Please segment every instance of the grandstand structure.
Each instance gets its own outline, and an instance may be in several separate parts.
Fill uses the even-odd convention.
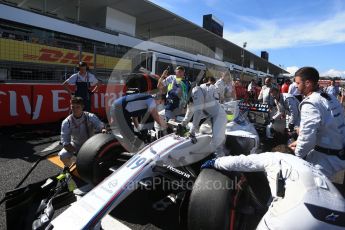
[[[280,67],[209,31],[149,1],[143,0],[70,0],[52,1],[44,0],[40,1],[32,0],[0,0],[0,98],[5,116],[0,119],[0,126],[6,124],[50,122],[59,119],[67,114],[68,95],[63,94],[61,83],[72,74],[76,72],[76,63],[83,61],[88,63],[91,70],[102,82],[106,83],[114,71],[120,76],[132,71],[136,64],[126,54],[130,52],[140,55],[144,53],[154,53],[158,57],[169,56],[170,64],[175,66],[179,63],[188,63],[188,74],[192,74],[201,69],[210,69],[215,76],[219,78],[219,72],[228,70],[237,78],[247,81],[253,78],[259,79],[268,76],[277,76],[285,71]],[[98,94],[93,95],[93,111],[102,114],[104,109],[119,92],[115,92],[115,96],[102,91]],[[153,74],[160,74],[161,67],[159,62],[153,62],[151,70]],[[42,115],[38,110],[45,111],[46,115]]]

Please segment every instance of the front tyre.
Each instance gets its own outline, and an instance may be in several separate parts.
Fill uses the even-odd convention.
[[[108,134],[96,134],[90,138],[83,144],[78,153],[76,162],[77,170],[79,174],[83,180],[94,185],[98,184],[112,172],[108,169],[117,164],[117,160],[121,153],[125,151],[114,135]]]
[[[230,218],[232,205],[233,191],[235,187],[234,181],[222,173],[213,169],[203,169],[199,175],[193,187],[190,197],[187,222],[189,230],[213,229],[218,230],[218,229],[225,230],[230,229]]]

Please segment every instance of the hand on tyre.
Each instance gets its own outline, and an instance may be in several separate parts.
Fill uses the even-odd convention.
[[[214,168],[215,160],[216,159],[212,159],[207,161],[201,165],[201,169],[210,168]]]

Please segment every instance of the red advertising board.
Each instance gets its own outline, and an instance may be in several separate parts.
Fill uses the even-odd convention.
[[[8,126],[20,124],[36,124],[54,122],[64,119],[70,113],[69,104],[70,96],[66,90],[59,84],[0,84],[0,126]],[[101,85],[96,93],[92,94],[92,112],[96,113],[99,116],[105,118],[107,110],[114,100],[118,98],[122,95],[122,86],[118,85]]]

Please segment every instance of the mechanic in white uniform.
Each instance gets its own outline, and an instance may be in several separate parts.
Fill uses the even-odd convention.
[[[293,83],[290,84],[288,91],[288,93],[293,95],[300,101],[302,101],[303,97],[299,91],[298,90],[298,89],[295,79],[294,79]]]
[[[301,118],[298,140],[289,145],[294,151],[296,156],[303,158],[317,166],[321,167],[321,169],[326,176],[331,177],[339,171],[345,169],[345,156],[344,152],[345,144],[345,120],[343,108],[337,99],[332,95],[318,92],[318,87],[319,73],[314,67],[304,67],[295,72],[295,80],[299,90],[306,98],[300,103]]]
[[[219,99],[220,103],[221,103],[232,100],[232,99],[235,100],[235,98],[236,98],[232,80],[229,72],[224,72],[221,77],[215,84],[215,86],[218,92],[218,96],[215,96]]]
[[[316,167],[309,163],[293,155],[277,152],[265,152],[267,153],[223,157],[207,161],[203,164],[202,168],[215,168],[221,170],[247,172],[264,171],[267,177],[273,199],[266,213],[261,220],[257,229],[304,230],[344,229],[345,225],[345,200],[329,179]]]
[[[299,127],[300,119],[299,105],[300,103],[297,98],[292,95],[293,94],[284,93],[280,93],[278,88],[271,88],[270,92],[271,96],[274,100],[277,107],[277,113],[272,116],[272,120],[278,119],[282,117],[283,116],[288,115],[288,123],[289,131],[293,131],[294,127]]]
[[[272,78],[270,77],[266,77],[265,80],[265,85],[263,86],[262,87],[258,97],[259,102],[260,101],[262,101],[263,104],[268,104],[271,108],[274,104],[273,98],[270,95],[270,90],[272,87]]]
[[[101,132],[105,133],[106,131],[104,124],[99,119],[95,114],[83,111],[84,106],[84,102],[83,98],[79,97],[72,97],[70,104],[72,114],[67,117],[62,123],[61,128],[61,141],[63,148],[59,153],[60,160],[64,163],[65,166],[69,167],[73,162],[72,158],[73,154],[77,154],[80,148],[84,142],[92,136],[96,132]]]
[[[213,77],[209,77],[205,79],[208,81],[203,84],[201,84],[202,87],[207,88],[207,92],[211,95],[217,100],[219,100],[219,95],[218,90],[215,86],[214,84],[215,82],[215,78]],[[187,125],[192,118],[194,113],[194,107],[193,100],[190,100],[187,106],[187,110],[185,115],[184,118],[181,123],[183,126],[187,126]],[[207,115],[203,113],[201,119],[206,118],[207,116]]]
[[[224,155],[223,146],[225,142],[225,132],[227,120],[226,117],[226,112],[216,99],[215,97],[216,91],[213,85],[206,84],[202,84],[202,85],[194,87],[192,91],[193,115],[194,115],[191,130],[190,128],[190,133],[192,137],[196,135],[194,134],[199,131],[201,119],[205,117],[205,116],[211,120],[212,126],[212,139],[210,145],[210,151],[215,152],[215,156],[220,156]]]

